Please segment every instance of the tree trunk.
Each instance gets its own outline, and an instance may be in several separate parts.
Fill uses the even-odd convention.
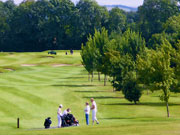
[[[92,75],[91,82],[93,82],[94,74],[92,71]]]
[[[98,80],[101,81],[100,74],[100,72],[98,72]]]
[[[167,117],[170,117],[169,111],[169,107],[168,102],[166,102],[167,112]]]
[[[88,81],[90,81],[90,73],[88,73]]]
[[[106,86],[107,76],[108,75],[104,75],[104,86]]]

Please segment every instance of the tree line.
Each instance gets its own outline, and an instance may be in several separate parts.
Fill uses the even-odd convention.
[[[5,2],[0,1],[0,51],[17,51],[21,52],[26,51],[42,51],[52,49],[52,50],[59,49],[81,49],[81,43],[85,43],[89,34],[94,35],[95,29],[100,30],[103,26],[108,30],[108,34],[115,32],[123,32],[130,28],[132,30],[141,33],[142,37],[144,37],[146,42],[150,45],[149,40],[153,34],[160,33],[164,31],[165,23],[169,17],[179,14],[179,8],[176,0],[146,0],[143,5],[139,7],[137,12],[126,12],[118,8],[113,8],[112,10],[108,11],[106,7],[98,5],[95,0],[80,0],[76,5],[70,0],[26,0],[19,4],[20,5],[15,5],[13,0],[8,0]],[[171,34],[171,30],[166,30]]]
[[[180,35],[180,14],[178,5],[178,1],[174,0],[145,0],[143,5],[139,7],[137,12],[135,16],[135,22],[129,22],[127,26],[124,30],[119,30],[111,31],[107,28],[103,27],[99,30],[95,28],[95,33],[88,36],[88,41],[84,44],[82,44],[82,49],[81,54],[82,58],[82,62],[85,68],[89,74],[89,79],[93,80],[93,76],[94,72],[98,72],[99,78],[100,81],[100,74],[104,74],[104,85],[106,85],[107,75],[115,91],[122,91],[126,99],[137,104],[143,92],[148,90],[155,91],[160,91],[161,94],[159,96],[160,100],[164,102],[167,109],[167,116],[170,117],[169,108],[169,99],[172,92],[180,92],[180,46],[179,33]]]
[[[81,49],[81,43],[86,43],[88,34],[93,34],[95,29],[99,30],[103,27],[106,27],[110,31],[117,30],[121,30],[125,29],[127,13],[120,9],[116,8],[110,11],[108,11],[106,7],[99,6],[96,1],[92,0],[80,0],[76,5],[70,0],[38,0],[36,1],[32,0],[28,0],[24,1],[18,5],[14,4],[13,0],[8,0],[5,2],[0,1],[0,51],[17,51],[21,52],[26,51],[42,51],[50,49],[54,50],[57,49]]]

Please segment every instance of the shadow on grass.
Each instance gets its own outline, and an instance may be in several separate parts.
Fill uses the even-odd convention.
[[[58,127],[51,127],[47,129],[43,128],[36,128],[28,129],[29,131],[34,130],[45,130],[54,129],[58,129]]]
[[[172,96],[169,97],[179,97],[174,95]],[[151,96],[154,97],[158,97],[159,98],[161,96]]]
[[[163,103],[157,103],[147,102],[145,103],[136,103],[138,104],[130,103],[120,103],[106,104],[101,104],[104,105],[123,105],[121,106],[126,105],[124,106],[129,105],[143,106],[152,106],[156,107],[157,105],[157,107],[161,106],[165,106],[166,104],[162,102]],[[180,104],[178,103],[169,103],[169,106],[180,106]]]
[[[124,99],[124,97],[118,97],[106,96],[93,97],[86,96],[82,98],[88,98],[88,99],[92,98],[97,99]]]
[[[77,79],[88,78],[86,77],[68,77],[66,78],[63,79]]]
[[[41,56],[38,58],[56,58],[53,56]]]
[[[60,87],[94,87],[96,85],[63,85],[59,84],[57,85],[53,85],[51,86]]]
[[[132,117],[110,117],[108,118],[100,118],[98,119],[105,120],[116,120],[129,119],[136,119]]]
[[[88,91],[75,91],[73,92],[84,93],[90,93],[103,92],[109,92],[107,91],[90,91],[86,90]]]

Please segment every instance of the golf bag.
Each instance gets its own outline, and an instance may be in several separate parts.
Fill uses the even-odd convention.
[[[52,118],[48,117],[49,118],[45,119],[44,125],[47,130],[48,127],[49,129],[52,122],[50,119]]]
[[[62,127],[74,126],[78,126],[79,125],[79,121],[75,119],[75,117],[71,114],[66,114],[68,115],[64,115],[62,118]]]

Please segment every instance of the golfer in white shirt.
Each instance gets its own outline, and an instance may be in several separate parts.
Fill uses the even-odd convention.
[[[86,122],[87,125],[89,125],[89,117],[90,111],[90,107],[88,102],[86,102],[86,106],[84,110],[85,114]]]
[[[91,98],[91,102],[92,104],[91,108],[92,112],[92,120],[93,124],[92,122],[93,125],[95,120],[98,125],[99,123],[96,116],[97,111],[97,107],[96,103],[93,98]]]
[[[57,112],[58,124],[58,128],[61,128],[62,120],[61,118],[62,114],[62,110],[61,110],[63,106],[64,105],[60,104]]]
[[[62,115],[62,116],[66,116],[67,114],[71,112],[70,108],[69,108],[65,110],[64,111]]]

